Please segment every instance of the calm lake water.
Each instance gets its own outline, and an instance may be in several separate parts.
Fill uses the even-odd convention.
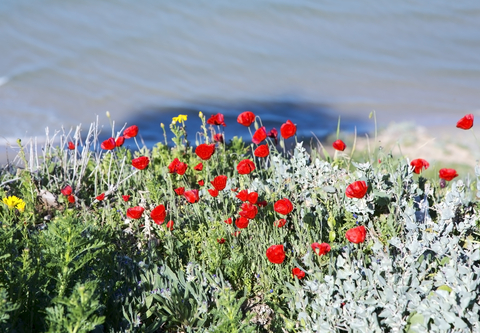
[[[159,123],[169,123],[177,113],[188,113],[194,130],[200,109],[207,115],[218,112],[226,114],[227,136],[247,133],[236,125],[236,115],[248,109],[262,116],[268,129],[290,119],[298,124],[300,135],[324,135],[335,130],[339,114],[344,129],[372,130],[373,121],[368,119],[369,113],[375,109],[381,126],[391,121],[414,121],[421,125],[432,126],[453,124],[466,113],[480,114],[480,1],[419,0],[415,1],[361,1],[265,0],[221,1],[217,0],[165,1],[90,0],[78,1],[44,0],[0,0],[0,137],[11,140],[17,137],[43,136],[46,125],[52,130],[93,122],[98,114],[103,124],[109,124],[104,112],[109,111],[117,123],[138,124],[147,143],[162,140]]]

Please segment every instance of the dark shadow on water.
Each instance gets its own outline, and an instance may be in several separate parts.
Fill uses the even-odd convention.
[[[199,111],[203,112],[207,119],[213,114],[223,113],[227,127],[219,126],[224,131],[226,142],[235,136],[242,136],[246,142],[250,142],[250,135],[248,129],[236,122],[237,116],[244,111],[251,111],[260,118],[262,123],[266,128],[267,132],[274,128],[278,130],[280,136],[280,126],[289,119],[297,125],[297,133],[298,141],[309,141],[314,135],[320,139],[324,139],[330,135],[336,133],[337,126],[340,113],[327,105],[287,101],[252,101],[250,102],[226,103],[222,104],[214,103],[205,103],[185,104],[184,106],[162,107],[155,106],[143,108],[132,112],[132,117],[124,120],[128,126],[135,124],[140,128],[139,134],[147,146],[151,147],[158,142],[164,142],[163,132],[159,123],[164,123],[167,132],[169,144],[172,144],[169,126],[173,118],[183,113],[189,117],[186,123],[189,141],[194,145],[195,141],[195,133],[201,131],[200,124]],[[342,116],[340,128],[342,132],[353,133],[356,126],[358,136],[362,136],[366,133],[373,132],[373,121],[365,117],[351,117]],[[252,124],[251,129],[253,134],[255,130]]]

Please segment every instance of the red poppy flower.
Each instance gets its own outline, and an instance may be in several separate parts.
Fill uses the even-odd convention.
[[[62,190],[61,188],[61,193],[66,196],[68,196],[72,194],[72,190],[73,191],[71,186],[70,185],[66,185]]]
[[[103,201],[105,197],[105,193],[103,193],[96,197],[97,200],[102,201]]]
[[[68,149],[70,150],[74,150],[75,148],[75,144],[71,141],[69,142],[68,143]]]
[[[345,143],[341,140],[336,140],[332,145],[334,149],[338,150],[339,151],[344,151],[346,147]]]
[[[457,123],[456,127],[459,128],[466,130],[467,130],[473,127],[474,118],[473,114],[467,114],[467,115],[460,119]]]
[[[254,155],[257,157],[263,158],[268,156],[269,154],[269,148],[267,144],[265,144],[257,147],[254,152]]]
[[[346,196],[350,198],[356,198],[360,199],[364,197],[367,192],[368,188],[368,187],[365,182],[366,181],[356,181],[347,186],[346,191]]]
[[[130,195],[122,195],[123,200],[124,202],[128,202],[130,198]]]
[[[196,155],[203,160],[207,160],[211,158],[211,157],[215,151],[215,144],[200,144],[195,150]]]
[[[258,212],[258,207],[249,203],[243,203],[241,206],[242,211],[239,212],[239,215],[246,218],[250,219],[254,219]]]
[[[204,180],[200,180],[199,182],[198,180],[198,184],[201,186],[204,186]]]
[[[458,176],[458,175],[455,169],[450,169],[444,168],[439,170],[439,177],[447,181],[451,181],[453,179]]]
[[[132,160],[132,166],[140,170],[146,169],[145,168],[148,166],[149,162],[149,158],[145,156],[142,156]]]
[[[228,219],[224,221],[226,224],[232,224],[232,218],[228,218]]]
[[[194,190],[186,191],[184,194],[184,195],[188,202],[193,203],[195,203],[199,201],[199,191],[195,189]]]
[[[184,187],[180,187],[176,189],[174,189],[174,190],[177,195],[183,195],[185,193],[185,189]]]
[[[293,209],[293,205],[289,199],[285,198],[284,199],[278,200],[274,205],[274,210],[280,214],[284,215],[288,215]]]
[[[276,221],[275,220],[274,225],[275,227],[279,227],[279,228],[284,226],[286,224],[286,220],[284,219],[280,219]]]
[[[114,138],[112,137],[106,140],[101,143],[101,148],[105,150],[112,150],[116,147],[116,143]]]
[[[159,225],[163,223],[166,217],[166,213],[165,206],[163,205],[158,205],[152,210],[150,216],[155,223]]]
[[[282,125],[280,129],[281,136],[285,139],[287,139],[295,135],[296,131],[296,125],[294,124],[289,120],[287,120],[287,122]]]
[[[252,161],[248,159],[243,159],[245,160],[240,161],[238,165],[237,166],[237,170],[239,174],[248,174],[255,170],[255,165]]]
[[[169,173],[176,173],[180,175],[181,175],[185,174],[186,170],[187,170],[188,166],[187,164],[179,161],[178,158],[175,158],[170,164],[168,167],[169,171]]]
[[[411,161],[410,165],[415,168],[414,169],[413,172],[417,174],[419,174],[422,170],[423,169],[428,169],[429,165],[429,164],[426,160],[422,159],[415,159]]]
[[[115,144],[116,142],[116,147],[120,147],[124,144],[125,138],[124,136],[120,136],[116,139]]]
[[[142,215],[144,211],[144,208],[140,206],[136,206],[136,207],[129,208],[128,207],[126,216],[132,219],[139,219]]]
[[[322,243],[320,244],[316,242],[314,243],[312,243],[311,246],[312,250],[318,255],[324,255],[330,252],[331,248],[329,244],[326,243]]]
[[[235,196],[243,202],[247,201],[248,199],[248,190],[243,190],[239,192],[237,192],[239,193]]]
[[[219,244],[223,244],[227,241],[223,238],[219,239],[217,239],[217,241]]]
[[[174,222],[175,221],[171,220],[167,222],[166,227],[168,230],[172,231],[174,228]]]
[[[257,206],[262,207],[268,206],[266,205],[268,204],[266,200],[262,201],[258,201],[257,203]]]
[[[366,237],[366,230],[364,226],[360,226],[358,227],[352,228],[347,231],[345,235],[347,239],[351,242],[356,244],[364,242]]]
[[[75,196],[71,194],[68,196],[68,200],[70,203],[74,203],[75,201]]]
[[[250,192],[252,193],[249,193],[247,197],[247,201],[248,201],[252,204],[256,204],[258,199],[258,193],[254,192]]]
[[[249,219],[243,216],[236,219],[235,224],[238,227],[236,228],[242,229],[248,227],[249,221]]]
[[[211,181],[211,183],[216,190],[221,191],[224,189],[225,189],[227,182],[228,177],[224,175],[220,175],[220,176],[215,177],[213,181]]]
[[[244,126],[248,127],[254,122],[255,118],[255,114],[249,111],[246,111],[242,113],[237,117],[237,122]]]
[[[202,171],[203,169],[203,163],[200,162],[200,163],[195,166],[194,169],[194,170],[198,171]]]
[[[257,129],[252,138],[252,142],[256,144],[258,144],[264,140],[266,139],[267,135],[266,130],[264,126],[263,126],[258,129]]]
[[[266,250],[266,254],[267,258],[271,263],[278,264],[282,264],[285,259],[284,245],[272,245]]]
[[[216,189],[208,189],[208,191],[212,197],[217,197],[219,195],[219,191]]]
[[[134,125],[132,125],[124,130],[123,135],[126,139],[132,138],[136,136],[138,133],[138,126]]]
[[[207,121],[208,124],[215,125],[222,125],[225,127],[226,125],[224,121],[224,115],[220,113],[211,116]]]
[[[224,134],[218,133],[214,135],[213,138],[213,139],[215,142],[224,143],[224,139],[223,135]]]
[[[278,136],[278,132],[274,127],[272,130],[267,133],[267,137],[273,138],[275,141],[275,146],[278,142],[277,138]]]
[[[241,234],[241,231],[236,231],[232,233],[232,236],[237,237]]]
[[[296,278],[301,279],[305,277],[305,272],[299,268],[296,267],[292,269],[292,272],[293,276],[298,277]]]

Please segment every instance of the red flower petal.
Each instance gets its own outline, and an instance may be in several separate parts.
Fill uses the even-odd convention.
[[[279,228],[283,227],[286,223],[286,220],[284,219],[280,219],[274,222],[274,226]]]
[[[208,189],[209,194],[213,197],[217,197],[219,195],[219,191],[216,189]]]
[[[254,122],[255,118],[255,114],[249,111],[246,111],[242,113],[237,117],[237,122],[244,126],[248,127]]]
[[[299,268],[296,267],[292,269],[292,274],[299,279],[301,279],[305,277],[305,272],[303,271]]]
[[[75,144],[71,141],[69,142],[68,143],[68,149],[70,150],[74,150],[75,148]]]
[[[467,130],[473,127],[474,117],[474,115],[472,114],[468,114],[466,115],[458,121],[456,127],[462,129]]]
[[[257,157],[263,158],[268,156],[269,154],[269,148],[267,144],[263,145],[261,145],[256,148],[254,152],[254,155]]]
[[[208,124],[215,125],[222,125],[225,127],[226,125],[224,121],[224,115],[220,113],[211,116],[207,121]]]
[[[135,206],[137,207],[128,208],[126,213],[127,217],[131,218],[132,219],[139,219],[142,215],[144,211],[144,208],[140,206]]]
[[[345,143],[341,140],[336,140],[332,145],[334,149],[338,150],[339,151],[344,151],[346,147]]]
[[[329,244],[325,243],[320,244],[318,243],[315,243],[311,244],[311,246],[312,250],[318,255],[324,255],[330,252],[331,248]]]
[[[366,181],[356,181],[347,186],[346,191],[346,196],[350,198],[356,198],[360,199],[364,197],[367,192],[368,188],[368,187],[365,182]]]
[[[237,170],[239,174],[248,174],[255,170],[255,165],[252,161],[248,159],[243,159],[237,166]]]
[[[74,203],[75,201],[75,196],[74,195],[70,195],[68,196],[68,200],[70,203]]]
[[[283,138],[286,139],[287,139],[295,135],[296,133],[296,125],[294,124],[289,120],[287,120],[287,122],[282,125],[280,129],[280,132]]]
[[[105,197],[105,193],[103,193],[96,197],[97,200],[102,201],[103,201]]]
[[[132,160],[132,166],[133,166],[138,169],[141,170],[145,169],[148,166],[149,162],[149,158],[145,156],[142,156]]]
[[[415,159],[411,161],[410,165],[415,168],[414,169],[413,172],[417,174],[419,174],[422,170],[423,169],[428,169],[429,165],[429,164],[426,160],[422,159]]]
[[[439,177],[444,180],[449,181],[453,180],[454,178],[458,176],[458,174],[455,169],[450,169],[444,168],[439,170]]]
[[[107,150],[112,150],[116,147],[116,143],[114,138],[112,137],[102,142],[101,147],[102,149]]]
[[[195,189],[194,190],[186,191],[184,194],[184,195],[188,202],[193,203],[195,203],[199,201],[199,191]]]
[[[285,198],[284,199],[278,200],[274,205],[274,210],[280,214],[284,215],[288,215],[289,213],[293,211],[293,205],[289,199]]]
[[[61,188],[61,193],[66,196],[68,196],[72,194],[72,190],[73,191],[71,186],[70,185],[66,185],[62,190]]]
[[[200,144],[195,150],[196,155],[203,160],[208,160],[212,156],[215,151],[215,144]]]
[[[176,189],[174,189],[174,190],[177,195],[183,195],[185,193],[185,189],[184,187],[180,187]]]
[[[217,191],[221,191],[224,189],[225,189],[227,182],[228,177],[224,175],[220,175],[220,176],[215,177],[213,181],[211,181],[211,183]]]
[[[132,125],[124,130],[123,136],[127,139],[135,137],[138,133],[138,126],[134,125]]]
[[[240,218],[236,219],[235,224],[237,227],[237,228],[242,229],[248,227],[249,221],[249,219],[245,217],[238,217]]]
[[[128,202],[130,198],[130,195],[122,195],[123,201]]]
[[[252,138],[252,142],[256,144],[258,144],[264,140],[266,139],[267,135],[266,130],[264,126],[262,126],[255,132]]]
[[[165,206],[163,205],[157,205],[152,211],[150,215],[150,216],[155,223],[158,224],[162,224],[164,221],[166,217],[166,213]]]
[[[366,237],[366,230],[364,226],[360,226],[358,227],[352,228],[347,231],[345,235],[347,239],[351,242],[356,244],[364,242]]]
[[[124,144],[125,138],[124,136],[120,136],[116,139],[115,144],[116,142],[116,147],[120,147]]]
[[[266,254],[267,258],[271,263],[278,264],[282,264],[285,259],[284,245],[272,245],[266,250]]]

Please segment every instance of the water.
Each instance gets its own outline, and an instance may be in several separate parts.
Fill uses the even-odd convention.
[[[298,124],[301,135],[324,135],[335,130],[338,116],[342,115],[342,127],[351,131],[356,124],[358,131],[370,130],[374,124],[367,116],[375,109],[380,125],[393,121],[411,121],[428,126],[453,124],[466,113],[480,113],[480,1],[454,1],[308,1],[249,0],[238,2],[213,0],[203,1],[65,1],[1,0],[0,5],[0,137],[12,140],[17,137],[43,136],[45,126],[55,129],[91,123],[98,114],[103,124],[109,124],[104,112],[109,111],[118,123],[139,124],[141,132],[148,142],[161,141],[159,122],[167,123],[181,111],[196,120],[199,109],[206,114],[221,112],[227,116],[227,137],[242,129],[234,125],[236,117],[241,111],[252,110],[266,120],[267,130],[289,119]]]

